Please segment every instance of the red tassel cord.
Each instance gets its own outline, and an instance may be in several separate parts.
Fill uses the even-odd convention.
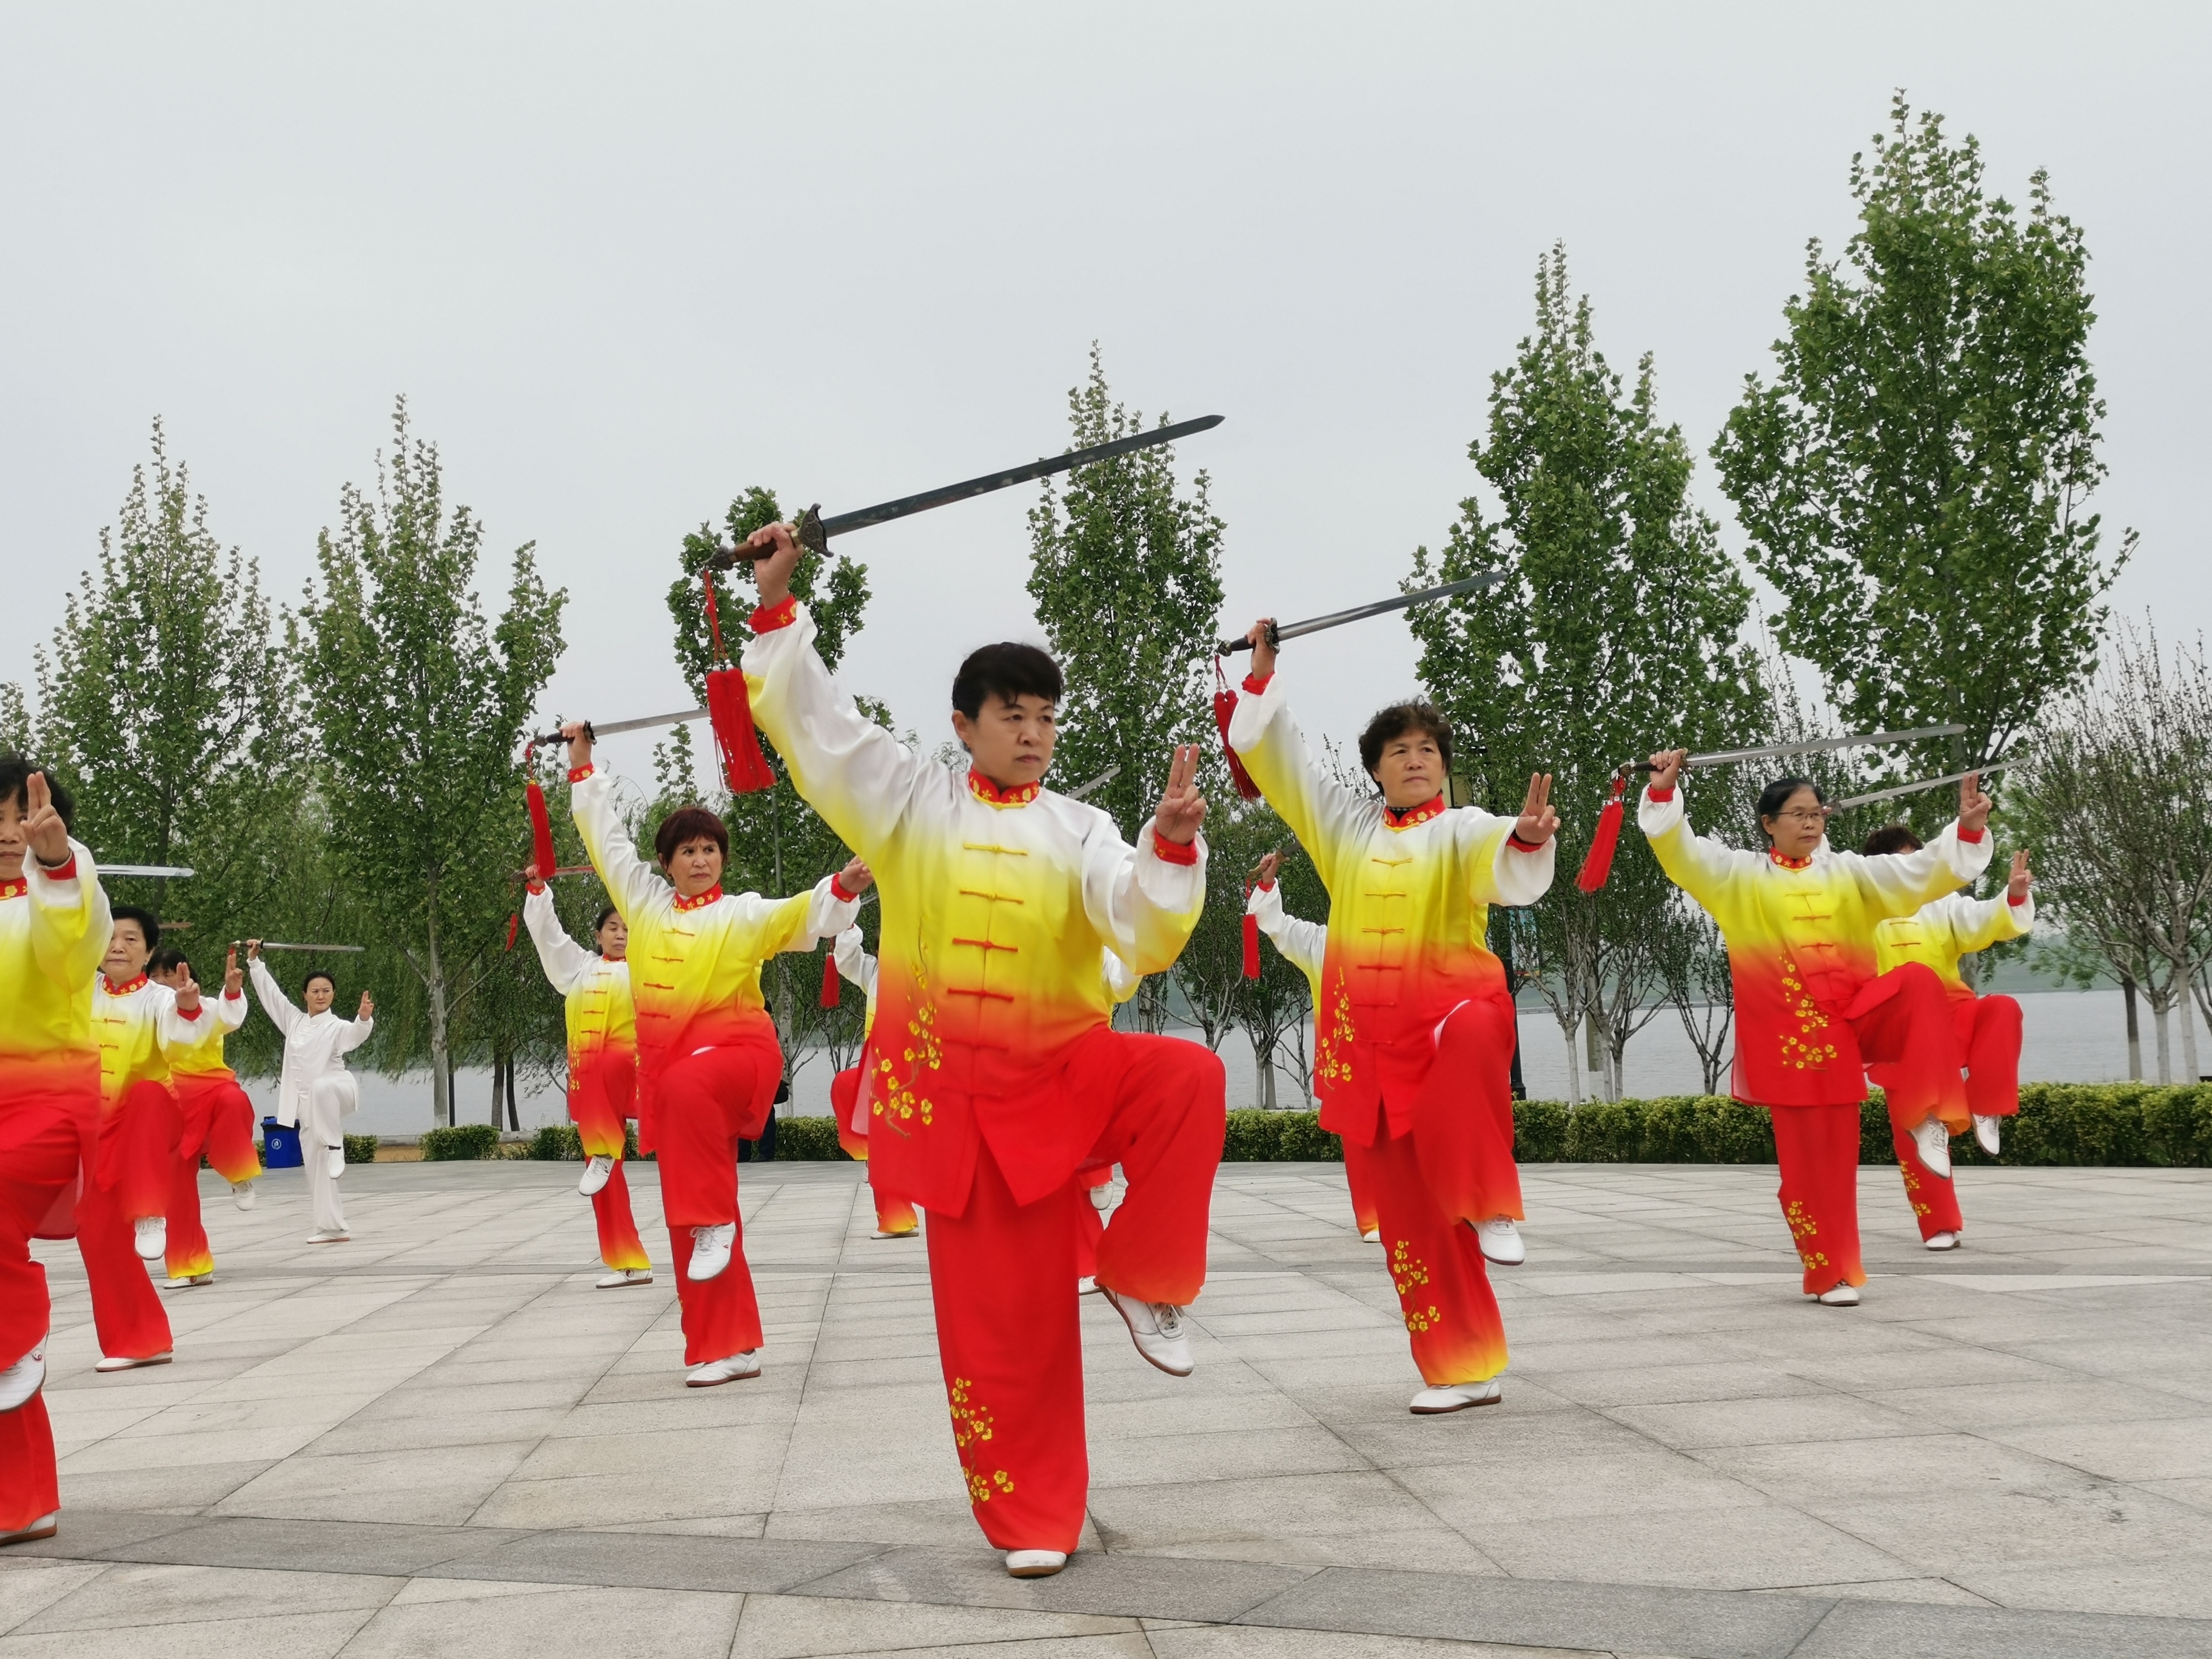
[[[557,867],[557,861],[544,793],[534,775],[526,785],[526,795],[532,839],[532,860],[542,878],[551,878]]]
[[[1229,684],[1218,656],[1212,659],[1216,687],[1212,700],[1215,718],[1233,783],[1239,795],[1247,801],[1259,799],[1261,792],[1249,775],[1239,757],[1230,745],[1228,735],[1238,695]]]
[[[520,922],[519,913],[511,913],[507,925],[503,951],[511,952],[516,941]]]
[[[823,973],[820,995],[821,1006],[825,1009],[835,1009],[840,1006],[842,989],[842,977],[836,966],[834,943],[825,954]]]
[[[1601,811],[1583,865],[1576,880],[1579,889],[1589,894],[1602,889],[1607,881],[1619,839],[1625,810],[1623,799],[1626,781],[1624,775],[1615,775],[1612,796]]]
[[[1249,981],[1261,978],[1261,965],[1259,948],[1260,930],[1257,917],[1248,911],[1243,918],[1243,975]]]
[[[759,744],[742,671],[732,666],[711,669],[705,678],[708,708],[726,786],[734,793],[750,793],[774,787],[775,780]],[[712,572],[702,571],[714,660],[724,660]]]

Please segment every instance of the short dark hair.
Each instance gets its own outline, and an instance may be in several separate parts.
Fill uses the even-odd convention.
[[[1913,852],[1921,849],[1924,843],[1907,824],[1894,823],[1877,829],[1867,837],[1863,848],[1863,854],[1869,857]]]
[[[726,861],[729,852],[729,835],[726,824],[718,816],[703,807],[693,805],[678,808],[665,817],[656,830],[653,842],[656,856],[665,869],[670,863],[676,851],[687,842],[704,838],[715,842]]]
[[[52,773],[35,761],[18,754],[0,754],[0,805],[13,801],[21,812],[28,812],[27,779],[34,772],[46,775],[54,807],[67,828],[73,824],[74,800],[69,791],[55,780]]]
[[[599,914],[592,926],[592,933],[595,938],[604,928],[610,919],[615,917],[619,914],[617,907],[611,903],[605,906]]]
[[[1819,804],[1826,805],[1826,796],[1813,780],[1799,776],[1789,776],[1767,783],[1757,800],[1756,813],[1763,826],[1765,820],[1778,816],[1795,796],[1802,790],[1812,790]]]
[[[152,952],[160,950],[161,922],[153,913],[141,907],[125,904],[111,907],[112,921],[116,923],[130,921],[137,923],[143,939],[149,950],[149,966]]]
[[[155,953],[149,963],[149,967],[162,972],[168,972],[180,967],[190,969],[190,963],[185,953],[174,948],[161,948]]]
[[[968,654],[954,678],[951,690],[952,707],[972,721],[979,717],[987,698],[994,697],[1011,702],[1025,695],[1036,695],[1057,706],[1064,694],[1064,681],[1060,667],[1049,653],[1035,646],[1018,642],[1004,641],[981,647]]]
[[[1440,709],[1428,702],[1416,700],[1390,705],[1376,713],[1360,736],[1358,746],[1363,769],[1371,776],[1375,774],[1387,744],[1416,728],[1427,733],[1437,743],[1447,775],[1449,771],[1452,757],[1452,733],[1449,720]]]
[[[337,989],[334,975],[327,970],[320,969],[311,969],[304,975],[301,982],[301,994],[305,996],[307,988],[319,979],[330,984],[334,999]]]

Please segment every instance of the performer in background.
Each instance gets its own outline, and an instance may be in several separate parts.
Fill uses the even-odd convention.
[[[1355,794],[1313,761],[1290,709],[1268,620],[1248,632],[1255,653],[1227,732],[1230,747],[1312,859],[1332,902],[1316,1017],[1316,1066],[1322,1126],[1367,1156],[1391,1273],[1425,1388],[1409,1402],[1415,1414],[1438,1414],[1498,1402],[1508,1352],[1484,1259],[1515,1266],[1526,1258],[1516,1224],[1523,1212],[1514,1157],[1510,1069],[1516,1018],[1501,962],[1485,947],[1490,904],[1531,904],[1549,888],[1555,854],[1547,775],[1533,775],[1517,818],[1446,805],[1452,732],[1442,714],[1426,703],[1401,703],[1379,712],[1361,736],[1360,757],[1378,794]]]
[[[1034,646],[991,645],[970,653],[952,682],[952,726],[971,761],[964,777],[908,749],[860,713],[814,650],[814,620],[788,589],[800,553],[787,525],[752,536],[760,599],[743,672],[752,709],[804,799],[884,877],[878,1015],[864,1063],[860,1105],[869,1119],[871,1176],[882,1190],[923,1206],[940,1352],[957,1449],[976,1521],[1018,1577],[1060,1571],[1083,1526],[1088,1483],[1075,1250],[1076,1170],[1121,1163],[1129,1179],[1124,1200],[1099,1246],[1097,1279],[1147,1362],[1178,1376],[1194,1365],[1182,1313],[1203,1285],[1210,1197],[1225,1124],[1222,1062],[1200,1044],[1113,1030],[1101,952],[1109,949],[1139,975],[1171,966],[1190,935],[1204,899],[1203,798],[1194,787],[1195,750],[1177,750],[1158,809],[1130,848],[1105,812],[1045,789],[1063,683],[1055,663]]]
[[[263,1009],[285,1038],[275,1118],[281,1126],[299,1127],[314,1230],[306,1242],[320,1244],[345,1242],[350,1237],[340,1199],[339,1182],[344,1172],[343,1119],[359,1110],[358,1085],[344,1066],[343,1056],[368,1041],[374,1031],[374,1001],[364,989],[354,1020],[343,1021],[331,1011],[337,990],[332,975],[320,969],[309,971],[301,985],[304,1010],[289,1001],[263,960],[258,939],[247,940],[248,968]]]
[[[2012,996],[1975,994],[1960,971],[1960,957],[2033,932],[2034,914],[2028,855],[2024,849],[2014,854],[2005,891],[1984,901],[1960,891],[1931,902],[1909,916],[1893,916],[1877,924],[1875,933],[1876,970],[1885,974],[1909,961],[1923,963],[1941,981],[1954,1018],[1958,1054],[1967,1068],[1965,1093],[1977,1140],[1992,1158],[2001,1152],[2001,1120],[2018,1111],[2018,1072],[2023,1031],[2021,1006]],[[1961,1244],[1964,1223],[1953,1176],[1938,1176],[1919,1164],[1915,1147],[1893,1123],[1893,1134],[1905,1192],[1927,1249],[1942,1252]],[[1908,826],[1895,823],[1874,831],[1863,846],[1867,857],[1919,851],[1923,844]],[[1887,1088],[1888,1066],[1870,1066],[1872,1081]]]
[[[1735,1011],[1735,1097],[1771,1109],[1780,1171],[1779,1200],[1803,1266],[1803,1291],[1829,1306],[1856,1306],[1863,1282],[1856,1206],[1862,1102],[1869,1066],[1885,1067],[1890,1120],[1929,1173],[1948,1178],[1948,1123],[1963,1127],[1968,1118],[1949,1006],[1936,973],[1918,962],[1878,971],[1874,933],[1883,918],[1906,915],[1978,877],[1990,856],[1985,825],[1991,805],[1972,773],[1961,783],[1958,820],[1924,849],[1874,857],[1832,851],[1826,842],[1826,806],[1816,785],[1800,777],[1769,783],[1756,806],[1769,847],[1760,853],[1730,847],[1688,829],[1678,781],[1686,750],[1655,753],[1638,819],[1667,876],[1711,915],[1729,948]]]
[[[88,851],[69,837],[70,799],[22,757],[0,755],[0,1546],[50,1537],[57,1532],[59,1505],[55,1445],[42,1392],[52,1308],[44,1267],[29,1255],[31,1237],[67,1237],[76,1224],[73,1198],[94,1156],[100,1097],[100,1055],[91,1024],[92,983],[107,944],[111,916]]]
[[[169,1053],[196,1040],[192,1024],[180,1018],[179,994],[151,980],[146,970],[161,934],[158,921],[148,910],[125,904],[113,907],[110,939],[93,991],[93,1030],[100,1051],[101,1108],[97,1158],[79,1200],[78,1244],[86,1268],[101,1358],[94,1368],[104,1373],[170,1362],[172,1332],[145,1264],[163,1259],[167,1245],[167,1212],[182,1125],[170,1073]],[[195,987],[187,994],[195,1019],[202,1012]]]
[[[1247,910],[1282,956],[1305,975],[1316,1018],[1322,1005],[1322,988],[1327,940],[1326,925],[1289,915],[1277,884],[1281,854],[1271,850],[1261,858],[1247,902]],[[1342,1141],[1347,1184],[1357,1229],[1364,1243],[1381,1243],[1380,1213],[1375,1195],[1369,1148]]]
[[[187,957],[173,948],[159,951],[149,971],[175,996],[191,1036],[168,1048],[172,1081],[181,1125],[167,1201],[167,1264],[172,1286],[211,1283],[215,1261],[202,1218],[198,1181],[202,1157],[230,1184],[239,1209],[251,1210],[262,1167],[253,1137],[253,1108],[225,1059],[225,1040],[242,1024],[249,1008],[234,948],[227,954],[222,995],[210,1003],[202,997]]]
[[[549,888],[535,864],[529,866],[524,917],[550,983],[563,996],[568,1070],[568,1103],[587,1162],[578,1188],[592,1200],[603,1264],[610,1270],[597,1288],[617,1288],[652,1282],[650,1261],[637,1235],[623,1165],[627,1120],[634,1115],[637,1059],[626,926],[614,905],[604,906],[593,927],[597,953],[577,945],[561,927]]]
[[[725,892],[720,882],[730,848],[726,825],[702,806],[683,806],[664,819],[653,837],[658,871],[640,859],[612,798],[611,780],[594,767],[589,726],[577,721],[562,728],[569,750],[572,811],[592,865],[627,928],[638,1054],[638,1115],[641,1148],[656,1151],[665,1218],[672,1244],[686,1343],[687,1386],[708,1387],[758,1375],[763,1336],[752,1279],[743,1253],[736,1159],[738,1142],[761,1135],[783,1078],[783,1054],[760,988],[762,963],[778,952],[805,951],[852,926],[872,875],[859,859],[805,892],[779,899]]]
[[[863,1046],[875,1020],[878,975],[877,960],[865,951],[862,933],[857,925],[840,933],[833,942],[833,957],[838,974],[862,989],[865,999]],[[869,1153],[866,1117],[855,1115],[860,1092],[860,1069],[857,1064],[833,1077],[830,1090],[831,1104],[841,1149],[858,1162],[866,1163]],[[915,1207],[904,1200],[890,1197],[876,1189],[872,1171],[870,1183],[878,1225],[873,1237],[882,1240],[911,1237],[918,1235],[919,1221]]]

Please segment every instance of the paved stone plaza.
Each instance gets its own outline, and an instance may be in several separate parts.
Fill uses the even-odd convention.
[[[1871,1285],[1857,1310],[1819,1310],[1799,1297],[1767,1169],[1559,1165],[1527,1170],[1531,1263],[1499,1277],[1515,1355],[1502,1407],[1427,1419],[1405,1411],[1417,1384],[1378,1250],[1356,1238],[1337,1166],[1228,1165],[1217,1191],[1212,1282],[1194,1313],[1198,1374],[1177,1382],[1146,1367],[1108,1308],[1085,1302],[1094,1490],[1083,1550],[1057,1579],[1007,1580],[960,1502],[919,1243],[877,1241],[858,1166],[790,1164],[745,1170],[747,1237],[769,1332],[760,1380],[687,1392],[652,1166],[633,1177],[659,1282],[601,1292],[576,1165],[505,1163],[358,1166],[345,1176],[354,1243],[311,1249],[299,1173],[276,1174],[249,1215],[205,1176],[216,1283],[170,1295],[177,1363],[101,1378],[75,1250],[44,1244],[58,1297],[48,1397],[62,1453],[63,1534],[0,1556],[0,1657],[335,1655],[788,1659],[837,1654],[1353,1657],[1582,1650],[1692,1657],[2212,1653],[2212,1175],[2193,1171],[1968,1171],[1969,1250],[1935,1258],[1917,1247],[1892,1170],[1863,1173]]]

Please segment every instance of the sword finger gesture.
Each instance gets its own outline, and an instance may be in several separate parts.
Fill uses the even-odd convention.
[[[1960,782],[1960,793],[1959,823],[1962,830],[1977,836],[1984,830],[1994,805],[1993,800],[1979,787],[1979,772],[1969,772]]]
[[[1179,745],[1176,751],[1170,778],[1154,815],[1155,830],[1163,839],[1173,844],[1188,845],[1194,839],[1204,822],[1208,806],[1197,787],[1198,750],[1194,745]]]
[[[1548,841],[1559,827],[1560,820],[1549,804],[1553,775],[1532,773],[1522,811],[1518,816],[1515,834],[1525,846],[1538,847]]]

